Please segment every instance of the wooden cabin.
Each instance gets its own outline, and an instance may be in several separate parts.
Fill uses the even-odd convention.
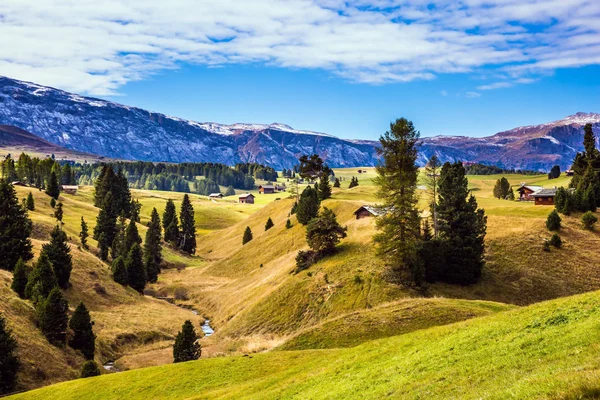
[[[275,193],[275,186],[271,185],[263,185],[259,186],[259,193],[262,194],[271,194]]]
[[[77,185],[62,185],[62,191],[67,194],[71,194],[73,195],[77,193],[78,187]]]
[[[574,176],[574,171],[572,170],[567,170],[566,172],[565,170],[565,175],[568,177]]]
[[[531,195],[534,199],[536,205],[554,205],[554,199],[556,194],[557,188],[553,188],[551,189],[542,189],[536,192]]]
[[[255,204],[254,203],[255,196],[249,193],[244,194],[240,195],[239,194],[238,200],[239,198],[239,203],[251,204]]]
[[[27,185],[27,184],[21,181],[14,181],[10,183],[14,186],[19,186],[26,187]]]
[[[209,198],[214,199],[219,199],[223,198],[223,194],[219,193],[211,193],[210,195],[209,193]]]
[[[385,214],[385,211],[379,208],[369,205],[363,205],[354,212],[356,219],[359,219],[371,217],[375,217],[380,216]]]
[[[535,199],[531,196],[535,193],[543,189],[543,187],[539,186],[534,186],[522,184],[517,190],[519,194],[519,200],[522,201],[531,201]]]

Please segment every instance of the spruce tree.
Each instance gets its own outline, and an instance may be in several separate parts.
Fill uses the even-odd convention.
[[[244,245],[253,239],[253,235],[251,230],[249,226],[247,226],[244,232],[243,237],[242,244]]]
[[[143,293],[146,284],[147,278],[142,255],[142,250],[139,244],[135,243],[131,248],[128,254],[125,262],[128,278],[128,285],[140,293]]]
[[[112,195],[109,191],[105,197],[103,205],[98,214],[97,221],[94,231],[94,239],[98,240],[98,245],[100,249],[100,256],[102,260],[106,261],[108,257],[108,249],[111,247],[117,232],[116,219],[117,214],[115,214],[112,204]]]
[[[19,360],[16,353],[17,343],[3,316],[0,313],[0,395],[8,394],[14,390],[17,380],[17,374],[19,367]]]
[[[123,248],[127,251],[132,248],[134,244],[141,244],[142,240],[139,234],[136,223],[131,219],[125,231],[124,244]]]
[[[63,204],[62,202],[58,202],[54,213],[54,218],[55,218],[60,222],[62,222],[63,216]]]
[[[547,229],[551,231],[556,231],[560,230],[561,226],[561,219],[556,210],[554,210],[548,215],[547,219],[546,224]]]
[[[199,359],[201,355],[201,347],[197,340],[198,338],[193,325],[190,320],[186,320],[176,338],[173,349],[174,364],[175,363],[191,361]]]
[[[32,230],[32,224],[24,208],[19,203],[14,187],[7,181],[0,179],[0,269],[12,271],[20,258],[26,261],[30,260],[33,256],[31,242],[29,238]]]
[[[339,180],[336,176],[333,186],[335,188],[340,188],[341,185]]]
[[[151,219],[146,235],[144,243],[144,260],[148,281],[153,283],[157,281],[160,270],[160,266],[162,262],[162,247],[161,222],[156,208],[153,208],[151,215]]]
[[[113,260],[111,268],[114,281],[124,286],[128,285],[128,277],[127,268],[125,264],[125,261],[123,257],[120,256]]]
[[[88,227],[82,215],[81,220],[81,230],[79,235],[81,244],[84,249],[88,249],[89,247],[87,243],[88,233]]]
[[[185,194],[182,202],[180,216],[181,225],[180,232],[180,241],[179,248],[183,251],[189,254],[194,254],[196,250],[196,233],[193,207],[187,194]]]
[[[80,302],[73,314],[69,322],[69,328],[73,331],[73,335],[69,342],[70,347],[76,350],[80,350],[87,360],[93,360],[95,352],[95,341],[96,337],[93,331],[93,327],[94,323],[91,319],[89,312],[82,301]]]
[[[39,322],[42,332],[51,344],[59,346],[64,345],[66,341],[66,335],[68,320],[68,304],[66,300],[63,296],[59,288],[55,287],[50,293],[47,298],[43,303],[39,317]]]
[[[292,228],[292,224],[289,218],[288,218],[286,222],[286,226],[285,224],[286,229],[288,229]]]
[[[265,231],[266,231],[273,227],[274,225],[274,224],[271,218],[269,217],[265,225]]]
[[[163,218],[162,222],[164,231],[164,238],[165,242],[170,243],[177,243],[179,236],[178,219],[177,217],[175,205],[173,201],[169,199],[166,204],[165,210],[163,214]]]
[[[52,171],[46,186],[46,190],[45,193],[57,201],[60,194],[60,190],[57,175],[55,171]]]
[[[62,288],[65,289],[69,287],[70,276],[72,269],[72,257],[70,253],[70,249],[67,243],[67,234],[58,226],[55,227],[51,233],[51,238],[50,242],[42,246],[42,251],[46,253],[53,267],[57,280],[58,285]]]
[[[113,260],[122,255],[122,256],[126,257],[129,249],[125,243],[126,219],[125,214],[122,212],[117,220],[116,225],[115,235],[111,245],[111,256]]]
[[[418,169],[416,165],[417,155],[417,143],[419,136],[411,121],[401,118],[390,124],[390,130],[380,137],[380,146],[377,151],[383,162],[376,169],[378,176],[373,180],[378,188],[377,196],[382,200],[382,206],[388,213],[377,218],[376,225],[379,232],[374,236],[378,253],[396,272],[405,271],[409,272],[413,280],[416,280],[417,263],[417,245],[420,239],[420,221],[417,206],[417,198],[416,193]]]
[[[306,235],[307,242],[310,248],[321,255],[330,254],[335,250],[335,246],[339,243],[340,239],[345,238],[347,229],[348,228],[340,226],[333,211],[325,207],[322,212],[318,217],[314,218],[307,224]]]
[[[99,368],[97,364],[94,360],[87,360],[82,366],[80,378],[85,378],[97,376],[101,375],[100,369]]]
[[[29,272],[23,260],[19,259],[17,263],[13,272],[13,278],[11,286],[12,290],[17,293],[20,298],[25,298],[25,290],[27,285]]]
[[[447,163],[443,166],[439,182],[439,205],[438,203],[440,237],[446,242],[446,270],[441,279],[451,283],[468,284],[476,283],[480,277],[484,262],[484,239],[486,231],[486,218],[482,209],[478,209],[476,199],[471,195],[469,196],[468,182],[463,164],[459,162],[453,164]]]
[[[35,204],[32,192],[29,192],[28,197],[27,195],[26,206],[27,210],[32,211],[36,210],[35,209]]]
[[[318,189],[318,196],[321,201],[330,198],[332,191],[330,183],[329,178],[331,171],[326,165],[321,173]]]
[[[314,190],[311,186],[307,186],[301,195],[298,204],[296,211],[297,219],[301,224],[306,225],[310,220],[318,215],[320,204],[317,191]]]
[[[58,284],[54,270],[46,252],[42,251],[32,271],[29,275],[25,291],[25,296],[30,299],[36,304],[38,304],[46,299],[50,293]]]

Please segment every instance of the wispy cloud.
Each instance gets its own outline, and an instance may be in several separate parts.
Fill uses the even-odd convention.
[[[480,95],[479,93],[470,91],[465,93],[465,97],[470,98],[477,98],[481,97],[481,93]]]
[[[215,66],[230,64],[257,63],[282,67],[320,69],[353,81],[375,84],[430,79],[442,74],[496,71],[510,75],[510,84],[519,84],[560,68],[600,64],[600,3],[596,0],[391,0],[256,0],[243,2],[232,0],[176,0],[166,1],[107,0],[100,2],[92,0],[3,0],[0,4],[0,74],[91,94],[114,94],[125,82],[141,79],[156,71],[177,67],[181,63]],[[477,90],[489,90],[495,86],[508,83],[498,82],[482,86]]]

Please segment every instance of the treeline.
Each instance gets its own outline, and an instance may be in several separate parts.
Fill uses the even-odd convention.
[[[9,153],[0,164],[0,177],[9,182],[20,181],[27,184],[45,190],[54,173],[58,185],[70,185],[76,183],[74,168],[70,163],[60,163],[52,158],[42,158],[32,157],[22,152],[16,162]]]
[[[464,167],[467,175],[484,175],[507,174],[515,174],[532,175],[536,175],[540,172],[531,170],[511,169],[504,169],[496,166],[490,165],[486,165],[478,163],[466,165]]]

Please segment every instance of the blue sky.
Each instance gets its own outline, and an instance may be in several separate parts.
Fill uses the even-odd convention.
[[[3,0],[0,4],[0,74],[203,122],[282,122],[298,129],[321,131],[348,138],[376,139],[386,128],[390,120],[402,116],[412,119],[425,137],[438,134],[482,136],[521,125],[548,122],[579,111],[600,111],[600,0],[252,0],[169,0],[104,0]]]

